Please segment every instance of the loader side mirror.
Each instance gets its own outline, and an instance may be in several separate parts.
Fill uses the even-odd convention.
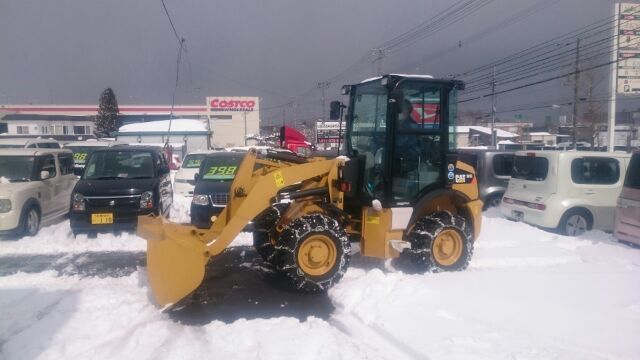
[[[330,104],[330,120],[339,120],[340,118],[341,108],[342,104],[338,101],[332,101]]]

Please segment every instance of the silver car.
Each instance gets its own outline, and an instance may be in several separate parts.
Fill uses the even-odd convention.
[[[477,176],[481,200],[484,202],[484,209],[501,205],[501,200],[507,188],[511,175],[515,152],[483,149],[459,149],[458,154],[459,158],[475,167]]]

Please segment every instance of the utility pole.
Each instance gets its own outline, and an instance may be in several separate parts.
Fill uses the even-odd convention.
[[[491,123],[491,148],[496,149],[497,147],[496,134],[495,127],[496,107],[497,97],[495,93],[495,88],[496,84],[495,77],[495,65],[492,72],[492,92],[491,96],[492,108],[491,112],[492,116]]]
[[[325,118],[326,120],[325,113],[326,110],[325,105],[325,89],[329,88],[331,84],[329,81],[325,81],[321,82],[318,82],[316,86],[318,88],[321,90],[321,116],[324,122]]]
[[[372,67],[377,61],[377,72],[373,69],[372,69],[374,73],[373,75],[381,75],[382,71],[382,60],[386,55],[386,50],[381,48],[375,48],[371,50],[374,58],[372,62]]]
[[[247,121],[246,117],[247,115],[247,111],[243,111],[244,117],[244,145],[247,146]]]
[[[577,149],[576,134],[577,129],[576,128],[577,117],[578,95],[580,74],[579,70],[580,52],[580,43],[581,39],[578,37],[576,44],[575,72],[574,91],[574,95],[572,113],[572,126],[573,148],[574,150]]]
[[[618,50],[620,15],[619,14],[621,5],[615,2],[614,6],[615,24],[613,28],[613,50],[611,54],[611,73],[610,88],[609,109],[608,113],[609,117],[608,126],[608,152],[615,152],[615,128],[616,104],[617,88]]]

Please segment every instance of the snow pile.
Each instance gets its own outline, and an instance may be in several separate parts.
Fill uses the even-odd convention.
[[[118,131],[121,133],[132,132],[168,132],[170,120],[160,120],[158,121],[153,121],[129,124],[121,126]],[[191,119],[173,119],[171,122],[171,132],[207,132],[206,125],[201,120]]]
[[[4,255],[21,254],[49,254],[72,253],[113,251],[146,251],[146,241],[131,233],[123,232],[119,234],[107,233],[99,233],[96,238],[88,238],[86,234],[80,234],[76,237],[72,236],[69,220],[64,220],[62,222],[42,228],[36,236],[32,237],[24,237],[14,241],[0,241],[0,256]]]
[[[174,192],[173,198],[173,202],[171,207],[170,216],[170,220],[174,222],[181,223],[190,223],[190,215],[191,197],[186,197]]]
[[[11,183],[9,182],[11,181],[7,178],[3,176],[0,176],[0,183],[5,184]]]
[[[95,278],[57,277],[52,272],[37,274],[18,274],[2,278],[0,285],[0,336],[3,345],[0,358],[13,359],[32,359],[36,358],[65,359],[181,359],[198,358],[205,354],[214,354],[217,359],[334,359],[383,358],[345,337],[343,333],[318,318],[308,318],[304,323],[292,318],[279,318],[247,321],[241,319],[231,324],[215,321],[201,327],[186,326],[175,322],[150,303],[146,281],[140,273],[121,278],[101,279]]]

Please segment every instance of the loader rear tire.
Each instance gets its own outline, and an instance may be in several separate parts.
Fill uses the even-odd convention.
[[[404,251],[403,255],[409,258],[409,263],[413,271],[420,272],[430,272],[459,271],[467,268],[473,253],[473,244],[470,225],[460,216],[447,211],[438,211],[418,220],[408,236],[411,248]]]
[[[277,249],[282,263],[278,269],[291,281],[294,288],[303,292],[322,292],[327,290],[342,278],[350,263],[350,254],[351,246],[347,234],[336,220],[323,214],[311,214],[295,219],[281,233]]]
[[[253,239],[253,243],[256,250],[263,260],[277,267],[279,264],[278,258],[274,244],[272,243],[272,239],[275,235],[275,226],[288,206],[286,203],[277,203],[268,208],[255,218],[254,222]]]

